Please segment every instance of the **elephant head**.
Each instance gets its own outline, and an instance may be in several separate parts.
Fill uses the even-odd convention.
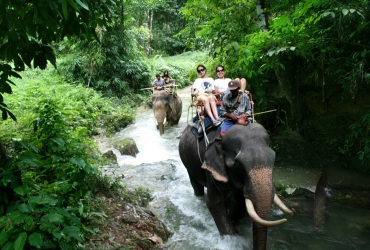
[[[233,189],[238,189],[243,197],[246,210],[253,221],[253,235],[254,249],[266,249],[267,231],[267,227],[279,225],[288,221],[285,219],[274,221],[269,221],[271,208],[273,201],[284,213],[294,214],[294,212],[288,209],[282,202],[275,193],[272,177],[275,158],[275,153],[268,145],[269,136],[264,128],[255,122],[247,126],[234,125],[230,128],[222,140],[217,138],[209,144],[206,150],[202,168],[207,170],[211,173],[214,180],[226,184]],[[228,230],[223,228],[223,224],[218,225],[220,232]]]
[[[164,127],[167,123],[171,126],[178,124],[179,120],[181,116],[182,108],[182,102],[180,98],[176,93],[168,92],[164,90],[156,91],[152,94],[152,102],[154,114],[156,125],[160,132],[160,135],[164,134]]]

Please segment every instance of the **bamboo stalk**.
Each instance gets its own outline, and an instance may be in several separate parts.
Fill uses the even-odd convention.
[[[275,109],[273,110],[271,110],[262,112],[254,113],[254,115],[257,115],[271,112],[278,111]]]

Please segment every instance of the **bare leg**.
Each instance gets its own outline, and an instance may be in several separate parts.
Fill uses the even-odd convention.
[[[206,112],[213,122],[215,120],[214,115],[213,117],[210,105],[208,98],[209,97],[205,97],[203,96],[199,99],[202,101]]]
[[[247,84],[247,82],[245,78],[241,78],[241,79],[239,78],[234,79],[236,80],[240,83],[241,87],[240,86],[240,91],[245,92]]]
[[[210,104],[211,109],[215,119],[213,120],[217,120],[219,117],[218,118],[218,113],[217,109],[216,100],[214,96],[210,96],[209,98]]]

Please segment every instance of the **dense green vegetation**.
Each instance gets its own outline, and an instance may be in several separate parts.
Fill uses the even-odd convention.
[[[270,1],[257,1],[257,7],[254,1],[200,0],[189,0],[181,10],[187,21],[187,27],[180,33],[187,37],[188,46],[199,49],[209,48],[215,63],[225,64],[228,77],[246,77],[249,84],[248,88],[253,92],[260,110],[278,109],[277,115],[266,117],[263,123],[275,130],[297,132],[314,142],[320,141],[318,135],[329,134],[331,138],[321,138],[321,141],[330,141],[321,148],[336,147],[332,153],[338,153],[339,147],[347,157],[357,153],[363,164],[362,170],[369,173],[370,155],[365,153],[369,151],[369,110],[367,97],[369,93],[369,50],[370,46],[368,37],[370,30],[369,1],[360,0],[344,1],[332,0],[328,1],[310,0],[300,1],[292,0]],[[325,127],[321,124],[335,124],[339,131],[330,131],[330,126]],[[330,107],[329,113],[322,118],[317,115]],[[205,62],[207,68],[214,68],[217,64]],[[343,122],[349,118],[352,122]],[[342,147],[345,140],[347,147]],[[331,143],[337,139],[335,146]]]
[[[62,76],[57,74],[53,68],[45,71],[35,70],[27,70],[23,75],[24,80],[15,80],[14,94],[7,97],[9,107],[19,119],[16,124],[13,120],[5,120],[0,127],[0,134],[2,139],[9,151],[11,158],[3,164],[0,173],[1,186],[0,209],[0,245],[6,249],[18,249],[34,247],[39,248],[73,248],[82,244],[89,235],[94,235],[93,231],[86,226],[90,220],[102,217],[101,212],[95,208],[97,201],[94,193],[115,188],[122,188],[114,181],[102,176],[99,169],[105,163],[93,140],[92,135],[102,133],[101,128],[105,128],[108,135],[119,130],[134,120],[134,111],[131,106],[124,104],[117,98],[105,98],[94,90],[64,82]],[[129,192],[125,191],[127,201],[134,201]]]
[[[122,188],[117,183],[102,176],[99,171],[102,160],[91,138],[104,130],[108,134],[118,131],[133,120],[135,108],[149,98],[149,92],[139,90],[149,86],[156,74],[167,70],[180,87],[188,86],[197,76],[195,69],[197,64],[206,64],[209,75],[215,77],[213,70],[218,64],[224,64],[229,78],[246,77],[259,111],[277,109],[278,113],[263,116],[261,122],[275,134],[297,133],[323,150],[330,149],[323,158],[330,154],[342,154],[344,158],[358,157],[363,172],[370,173],[370,157],[369,64],[369,0],[337,1],[304,0],[255,1],[235,0],[101,0],[85,2],[78,0],[47,0],[21,1],[0,0],[0,108],[2,115],[0,152],[0,203],[0,245],[3,249],[42,248],[76,248],[93,232],[86,226],[91,219],[102,216],[90,206],[96,189]]]

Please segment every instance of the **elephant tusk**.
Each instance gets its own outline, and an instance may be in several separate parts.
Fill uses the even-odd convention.
[[[279,195],[275,194],[274,199],[274,203],[278,206],[280,210],[287,214],[293,215],[293,217],[296,213],[294,209],[291,210],[287,207],[286,206],[283,202],[278,196]]]
[[[247,211],[252,220],[256,223],[262,226],[269,227],[277,226],[287,222],[287,219],[283,219],[275,221],[268,221],[264,220],[258,216],[254,208],[252,201],[249,199],[245,199]]]

